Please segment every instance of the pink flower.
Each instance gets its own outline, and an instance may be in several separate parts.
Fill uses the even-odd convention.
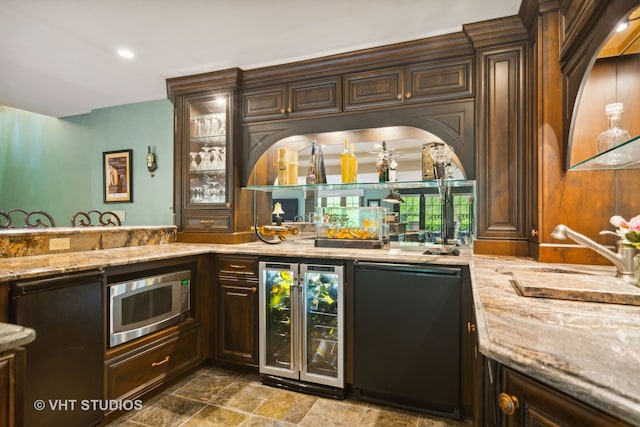
[[[631,231],[633,231],[640,232],[640,215],[633,217],[627,224],[626,227],[627,228]]]

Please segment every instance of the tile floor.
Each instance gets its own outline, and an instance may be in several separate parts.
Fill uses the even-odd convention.
[[[232,426],[318,426],[325,427],[334,426],[427,427],[438,426],[468,427],[472,423],[433,416],[360,402],[352,398],[341,400],[328,399],[262,385],[257,374],[240,373],[215,367],[204,367],[160,394],[145,402],[141,410],[128,413],[109,424],[109,427],[132,427],[149,426],[153,427]]]

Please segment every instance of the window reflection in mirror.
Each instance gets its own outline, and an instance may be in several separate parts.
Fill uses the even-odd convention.
[[[584,84],[578,105],[570,149],[570,164],[574,165],[598,154],[597,147],[598,136],[609,128],[609,122],[605,110],[606,104],[623,103],[623,109],[619,127],[629,132],[631,139],[640,135],[640,87],[640,7],[622,21],[628,23],[627,28],[619,32],[612,30],[612,34],[601,50]]]

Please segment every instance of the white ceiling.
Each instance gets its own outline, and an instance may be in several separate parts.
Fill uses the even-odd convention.
[[[522,0],[200,0],[0,0],[0,105],[58,117],[88,113],[97,108],[166,98],[165,78],[238,67],[245,70],[459,31],[464,24],[517,14]],[[132,61],[116,56],[115,49],[126,46],[137,54]]]

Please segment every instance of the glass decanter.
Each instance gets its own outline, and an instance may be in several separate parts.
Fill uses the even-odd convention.
[[[632,138],[626,130],[620,128],[621,114],[623,110],[623,103],[612,103],[605,106],[605,113],[608,117],[609,129],[599,134],[597,141],[597,152],[601,153],[610,149]]]

